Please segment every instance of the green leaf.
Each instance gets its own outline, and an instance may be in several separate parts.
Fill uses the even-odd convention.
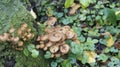
[[[48,50],[44,56],[46,59],[49,59],[51,56],[50,50],[49,52]]]
[[[69,8],[74,2],[74,0],[66,0],[64,6],[66,7],[64,8]]]
[[[57,67],[57,62],[51,62],[51,67]]]
[[[80,0],[78,1],[82,4],[83,8],[85,8],[89,6],[90,4],[90,2],[91,4],[93,0]]]
[[[24,55],[27,56],[29,55],[29,53],[27,49],[25,48],[23,51]]]
[[[35,49],[30,52],[32,52],[31,56],[34,58],[37,58],[39,54],[39,51],[38,51]]]
[[[102,12],[104,12],[105,20],[107,24],[112,24],[110,23],[115,24],[116,24],[116,18],[115,11],[113,9],[105,8],[104,7],[104,11]]]
[[[31,44],[27,46],[27,48],[31,53],[34,48],[35,50],[35,45]]]
[[[98,60],[103,60],[101,61],[106,62],[108,59],[110,57],[104,54],[100,54]]]
[[[67,59],[68,60],[64,60],[61,65],[63,67],[72,67],[72,66],[69,60]]]

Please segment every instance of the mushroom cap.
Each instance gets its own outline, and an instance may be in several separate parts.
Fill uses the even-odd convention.
[[[46,45],[46,47],[50,47],[54,44],[52,42],[48,42]]]
[[[41,49],[45,47],[45,45],[44,44],[40,44],[39,47],[40,49],[41,47]]]
[[[42,35],[40,39],[41,40],[43,41],[48,40],[48,35]]]
[[[72,39],[75,35],[76,34],[72,31],[68,31],[67,30],[66,35],[68,39]]]
[[[60,52],[63,54],[67,54],[69,51],[70,47],[66,44],[62,45],[60,47]]]
[[[50,47],[50,51],[51,53],[55,53],[59,50],[59,46],[55,45],[55,46]]]
[[[61,34],[57,32],[54,32],[50,34],[49,35],[48,39],[53,42],[57,42],[61,40],[62,36]]]
[[[36,49],[39,49],[40,47],[40,45],[36,45]]]
[[[21,27],[27,28],[26,27],[28,26],[25,22]]]
[[[64,33],[65,34],[67,32],[65,28],[59,27],[54,30],[60,33]]]
[[[51,33],[55,31],[54,28],[45,28],[45,32],[47,33]]]
[[[15,30],[16,29],[12,28],[9,30],[9,33],[13,33]]]
[[[13,40],[14,42],[18,42],[19,41],[19,37],[15,37]]]
[[[23,46],[23,42],[22,41],[18,41],[18,46]]]
[[[49,17],[47,21],[46,22],[48,26],[52,26],[56,23],[57,19],[58,18],[53,17]]]
[[[70,26],[64,26],[63,28],[67,31],[71,30],[70,29]]]
[[[39,36],[38,36],[36,41],[40,41],[41,37]]]

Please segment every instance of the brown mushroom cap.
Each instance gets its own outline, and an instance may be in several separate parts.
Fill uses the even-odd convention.
[[[43,41],[48,40],[48,35],[42,35],[40,39],[41,40]]]
[[[50,48],[50,52],[52,53],[56,53],[59,49],[60,48],[56,45],[51,47]]]
[[[45,45],[44,44],[40,44],[39,47],[40,49],[41,47],[41,49],[45,47]]]
[[[19,41],[18,44],[18,46],[23,46],[23,42],[21,41]]]
[[[52,42],[48,42],[46,45],[46,47],[50,47],[54,44]]]
[[[49,17],[47,21],[46,20],[47,25],[52,26],[54,25],[57,20],[57,18],[53,17]]]
[[[9,33],[13,33],[15,30],[16,29],[12,28],[9,30]]]
[[[60,52],[63,54],[67,54],[69,51],[70,47],[66,44],[65,44],[61,46],[60,47]]]
[[[45,31],[47,33],[51,33],[55,31],[54,28],[46,28]]]
[[[25,22],[21,27],[27,28],[26,27],[28,26]]]
[[[48,39],[53,42],[57,42],[61,40],[62,36],[61,34],[57,32],[54,32],[50,34]]]
[[[19,37],[15,37],[13,40],[14,42],[18,42],[19,41]]]
[[[75,35],[76,34],[72,31],[68,31],[67,30],[66,35],[68,39],[72,39]]]
[[[63,28],[67,31],[71,30],[70,29],[70,26],[64,26]]]
[[[36,49],[39,49],[40,47],[40,45],[36,45]]]

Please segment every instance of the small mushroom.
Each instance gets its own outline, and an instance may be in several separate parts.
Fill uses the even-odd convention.
[[[25,22],[21,27],[27,28],[26,27],[28,26]]]
[[[40,44],[39,47],[40,48],[42,49],[46,46],[44,44]]]
[[[45,46],[43,49],[45,51],[49,48]]]
[[[48,38],[49,40],[53,42],[57,42],[61,40],[62,36],[61,34],[57,32],[54,32],[50,34]]]
[[[40,47],[40,45],[36,45],[36,49],[39,49]]]
[[[61,28],[56,28],[55,30],[60,33],[64,33],[65,34],[67,32],[65,28],[59,27]]]
[[[27,29],[28,34],[30,31],[31,33],[31,29]]]
[[[19,41],[18,44],[18,46],[23,46],[23,42],[21,41]]]
[[[48,42],[46,45],[46,47],[50,47],[54,44],[52,42]]]
[[[39,35],[36,41],[40,41],[41,37]]]
[[[75,35],[76,34],[72,31],[68,31],[67,30],[66,35],[68,39],[72,39]]]
[[[70,47],[66,44],[65,44],[61,46],[60,47],[60,52],[63,54],[67,54],[69,51]]]
[[[66,31],[70,31],[70,26],[65,26],[63,27]]]
[[[12,28],[9,30],[9,33],[13,33],[15,30],[16,29]]]
[[[14,42],[18,42],[19,41],[19,37],[15,37],[13,40]]]
[[[55,31],[54,28],[46,28],[45,31],[47,33],[51,33]]]
[[[50,48],[50,52],[52,53],[56,53],[59,49],[60,48],[56,45],[51,47]]]
[[[44,41],[48,40],[48,35],[42,35],[40,39],[40,40]]]
[[[57,20],[57,18],[53,17],[49,17],[47,21],[46,22],[48,26],[53,26]]]

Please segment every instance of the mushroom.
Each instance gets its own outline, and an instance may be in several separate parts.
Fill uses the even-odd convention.
[[[45,51],[49,48],[45,46],[43,49]]]
[[[19,41],[18,44],[18,46],[23,46],[23,42],[21,41]]]
[[[40,37],[39,35],[36,41],[40,41],[41,38]]]
[[[16,29],[12,28],[9,30],[9,33],[13,33],[15,30]]]
[[[19,41],[19,37],[15,37],[13,40],[14,42],[18,42]]]
[[[36,45],[36,49],[39,49],[40,47],[40,45]]]
[[[61,34],[57,32],[54,32],[50,34],[49,35],[48,39],[53,42],[57,42],[61,40],[62,36]]]
[[[46,47],[50,47],[54,44],[52,42],[48,42],[46,45]]]
[[[50,52],[52,53],[56,53],[59,49],[60,48],[56,45],[51,47],[50,48]]]
[[[67,31],[66,33],[67,39],[72,39],[75,35],[76,34],[72,31]]]
[[[42,35],[40,39],[40,40],[44,41],[48,40],[48,35]]]
[[[47,33],[51,33],[55,31],[54,28],[46,28],[45,31]]]
[[[42,49],[46,46],[44,44],[40,44],[39,47],[40,48]]]
[[[47,21],[46,22],[47,25],[49,26],[53,26],[57,20],[55,17],[49,17]]]
[[[21,27],[27,28],[26,27],[28,26],[25,22]]]
[[[60,33],[64,33],[65,34],[67,32],[65,28],[59,27],[61,28],[56,28],[55,30]]]
[[[62,45],[60,47],[60,52],[63,54],[67,54],[69,51],[70,47],[66,44]]]
[[[70,29],[70,26],[64,26],[63,28],[67,31],[71,30]]]

